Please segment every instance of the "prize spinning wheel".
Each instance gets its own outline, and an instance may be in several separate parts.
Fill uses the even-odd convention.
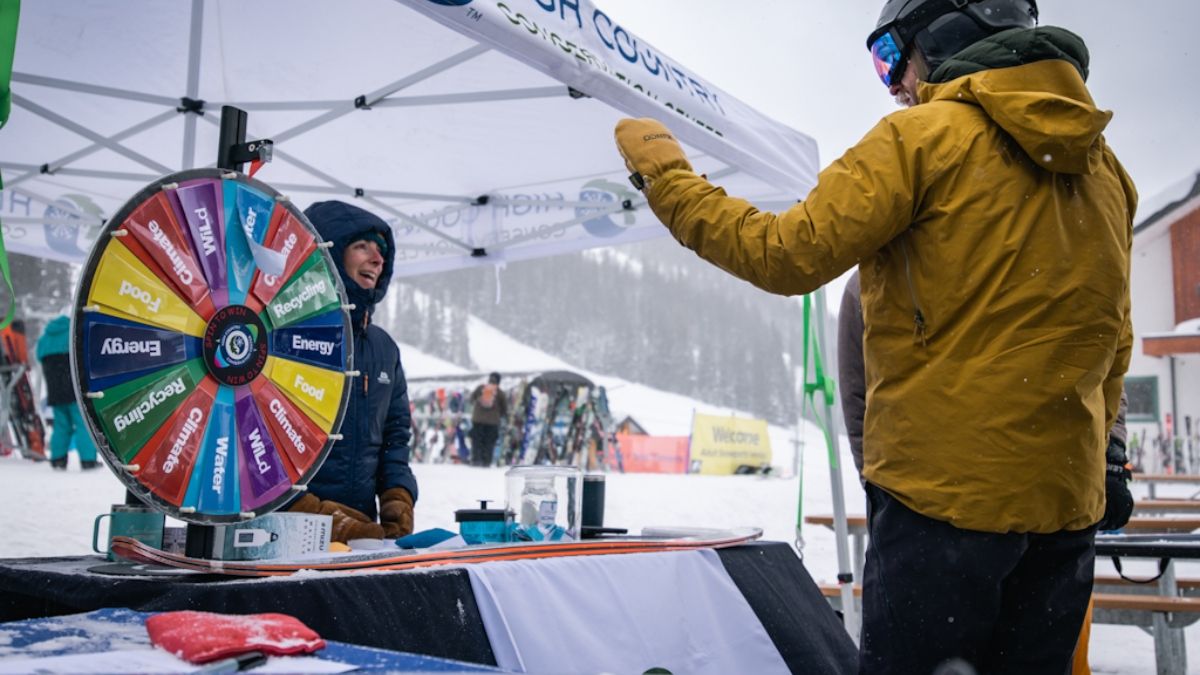
[[[344,292],[334,263],[306,217],[273,189],[240,173],[203,169],[169,175],[148,186],[123,206],[104,228],[85,265],[75,304],[71,358],[75,384],[91,433],[109,465],[132,493],[175,517],[201,525],[243,521],[276,509],[315,474],[336,438],[346,404],[352,353],[347,339],[351,331]]]

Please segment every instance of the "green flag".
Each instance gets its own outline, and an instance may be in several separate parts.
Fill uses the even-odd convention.
[[[6,124],[11,111],[11,92],[10,87],[20,5],[20,0],[0,0],[0,130]],[[0,228],[0,276],[8,294],[5,315],[0,321],[0,329],[7,327],[12,321],[15,311],[15,297],[11,280],[7,255],[4,245],[2,230]],[[0,178],[0,191],[4,188]]]
[[[0,0],[0,129],[6,123],[11,111],[11,93],[10,86],[17,31],[20,0]]]

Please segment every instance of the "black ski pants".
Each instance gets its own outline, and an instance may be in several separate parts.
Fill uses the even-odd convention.
[[[473,423],[470,433],[471,443],[471,465],[476,466],[491,466],[499,429],[498,425],[478,423]]]
[[[869,541],[863,579],[863,631],[860,649],[860,673],[928,674],[948,659],[964,659],[980,673],[1067,674],[1091,593],[1094,573],[1094,528],[1048,534],[999,534],[966,530],[917,514],[880,488],[867,483]]]

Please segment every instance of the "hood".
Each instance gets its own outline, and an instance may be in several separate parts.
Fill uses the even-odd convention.
[[[375,305],[385,296],[393,272],[395,253],[395,243],[390,226],[376,215],[359,207],[339,201],[325,201],[312,204],[304,212],[323,240],[332,243],[330,252],[347,293],[349,301],[356,306],[351,312],[352,322],[356,330],[363,325],[364,318],[373,313]],[[348,277],[343,266],[343,259],[346,246],[371,230],[380,233],[387,245],[382,272],[374,289],[364,289]]]
[[[1090,174],[1098,166],[1103,154],[1102,134],[1113,114],[1096,107],[1085,84],[1088,60],[1087,49],[1078,37],[1062,29],[1048,28],[1004,30],[957,53],[931,76],[931,82],[920,84],[919,95],[922,103],[946,100],[978,105],[999,126],[1012,136],[1033,162],[1050,171],[1071,174]]]
[[[67,353],[69,349],[69,342],[70,320],[65,316],[58,316],[48,322],[43,330],[42,334],[38,341],[36,349],[36,358],[40,360],[49,355]]]

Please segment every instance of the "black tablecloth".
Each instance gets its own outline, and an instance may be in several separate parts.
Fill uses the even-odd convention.
[[[496,665],[466,571],[458,568],[376,573],[298,575],[293,577],[244,580],[213,576],[166,577],[110,576],[87,571],[105,562],[100,557],[0,559],[0,622],[90,611],[105,607],[124,607],[145,612],[188,609],[230,613],[280,612],[295,616],[326,638],[354,644]],[[723,564],[793,672],[849,673],[858,671],[856,649],[792,548],[783,542],[760,542],[718,551]]]

